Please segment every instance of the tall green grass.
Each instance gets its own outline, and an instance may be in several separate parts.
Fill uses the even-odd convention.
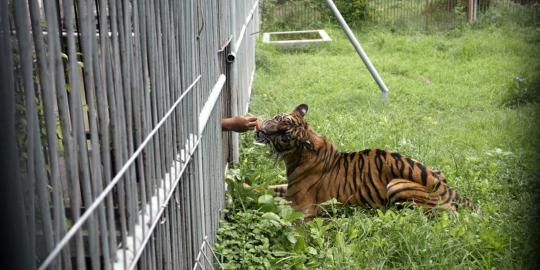
[[[253,195],[232,194],[233,204],[221,226],[216,248],[230,269],[238,268],[365,269],[533,269],[539,231],[536,208],[539,176],[538,165],[540,145],[538,107],[540,64],[539,29],[508,26],[467,27],[445,33],[426,34],[414,33],[394,33],[376,28],[364,29],[355,33],[390,90],[389,99],[382,104],[377,86],[339,28],[326,27],[334,42],[322,46],[299,49],[282,49],[259,44],[257,50],[257,69],[250,113],[264,119],[292,109],[299,103],[309,104],[307,120],[315,130],[335,143],[341,151],[351,151],[374,147],[393,150],[412,157],[444,172],[450,184],[461,194],[479,203],[482,207],[478,213],[462,210],[457,213],[444,212],[434,216],[427,215],[416,209],[397,210],[393,208],[378,211],[352,208],[336,211],[308,222],[299,222],[274,228],[265,225],[264,210]],[[286,182],[283,165],[269,156],[267,148],[253,145],[253,133],[242,134],[241,160],[231,178],[248,182],[257,187]],[[277,241],[271,232],[259,234],[270,243],[265,250],[275,250],[274,254],[260,253],[241,244],[258,233],[239,225],[259,221],[265,232],[283,231],[291,236]],[[243,200],[251,200],[251,204],[238,205]],[[247,259],[260,254],[261,260]],[[223,232],[236,232],[235,236]]]

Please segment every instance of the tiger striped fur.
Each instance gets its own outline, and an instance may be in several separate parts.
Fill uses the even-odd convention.
[[[272,189],[285,193],[285,198],[291,202],[294,209],[305,213],[306,217],[317,215],[319,208],[319,204],[333,198],[343,204],[380,208],[393,203],[411,201],[418,205],[429,208],[440,208],[455,210],[460,206],[476,208],[472,202],[458,195],[455,191],[451,189],[442,173],[433,170],[415,160],[397,153],[378,149],[371,149],[349,153],[339,152],[333,143],[316,133],[307,123],[304,118],[309,107],[302,103],[293,112],[278,115],[271,119],[264,121],[259,129],[255,133],[256,141],[270,145],[273,151],[285,162],[288,184],[275,186]]]

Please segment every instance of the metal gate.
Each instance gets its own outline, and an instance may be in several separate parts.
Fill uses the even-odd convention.
[[[255,41],[259,28],[258,0],[194,0],[190,1],[98,0],[0,0],[1,86],[8,99],[2,101],[16,105],[4,108],[13,114],[13,139],[16,148],[5,155],[17,164],[5,173],[14,172],[16,184],[13,205],[20,205],[21,230],[27,233],[19,239],[24,241],[27,267],[43,269],[183,269],[213,267],[211,248],[224,202],[224,172],[227,161],[238,158],[238,135],[221,133],[220,121],[223,115],[244,114],[247,110],[255,66]]]

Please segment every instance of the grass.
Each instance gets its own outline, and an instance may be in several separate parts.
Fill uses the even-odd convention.
[[[325,28],[334,41],[330,44],[300,49],[280,49],[259,44],[257,50],[257,71],[249,113],[264,119],[279,113],[292,110],[297,104],[305,103],[311,106],[306,118],[314,129],[335,143],[340,150],[349,151],[375,147],[394,150],[423,162],[429,166],[443,171],[452,187],[481,205],[481,212],[440,213],[429,217],[417,209],[395,210],[343,209],[307,222],[280,223],[280,228],[263,225],[264,205],[251,195],[232,193],[233,204],[221,226],[216,250],[222,255],[228,269],[272,268],[327,269],[533,269],[538,238],[537,215],[535,205],[539,178],[538,165],[539,136],[538,93],[540,41],[538,29],[512,26],[498,27],[486,25],[482,27],[467,27],[445,33],[396,33],[373,28],[356,31],[357,36],[390,90],[388,101],[382,104],[377,86],[340,29],[329,27]],[[231,178],[248,182],[257,187],[286,182],[283,165],[269,156],[266,148],[253,145],[253,134],[248,133],[241,136],[241,160]],[[260,260],[248,259],[261,253],[244,245],[250,236],[263,235],[266,251],[275,250],[272,254],[264,253]],[[248,220],[266,228],[254,230],[239,226]],[[274,229],[291,236],[284,239],[276,238]]]

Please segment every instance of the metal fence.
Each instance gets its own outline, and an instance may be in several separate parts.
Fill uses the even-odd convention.
[[[7,104],[16,104],[3,109],[13,110],[17,151],[11,151],[7,157],[13,157],[17,166],[11,169],[19,179],[11,180],[21,185],[12,204],[21,208],[21,230],[28,233],[20,238],[28,248],[28,266],[41,269],[176,269],[207,268],[219,263],[212,259],[211,249],[224,201],[224,176],[227,160],[233,160],[238,150],[238,137],[221,133],[221,116],[246,113],[255,66],[255,40],[259,25],[258,0],[155,1],[133,0],[64,0],[50,1],[30,0],[0,0],[0,35],[1,85]]]
[[[456,27],[468,22],[473,22],[492,12],[497,12],[501,15],[515,15],[519,17],[529,16],[531,21],[539,22],[540,18],[538,18],[540,8],[538,0],[368,0],[368,11],[369,15],[367,21],[379,25],[394,27],[400,27],[422,29],[435,29],[448,30]]]
[[[327,8],[324,0],[316,0],[312,1],[304,0],[261,0],[261,28],[265,31],[301,30],[320,28],[324,24],[330,22],[330,12],[322,12],[321,7]]]
[[[337,6],[348,14],[353,13],[348,17],[349,22],[360,26],[365,24],[378,25],[396,28],[426,29],[439,29],[446,30],[454,28],[466,22],[472,22],[490,12],[497,12],[499,16],[513,15],[517,17],[527,17],[526,22],[540,23],[540,1],[536,0],[370,0],[358,1],[343,7],[344,0],[336,1]],[[326,23],[332,23],[334,19],[324,1],[304,0],[262,0],[261,6],[262,18],[262,28],[266,31],[297,30],[303,30],[323,27]],[[351,8],[356,9],[357,16],[352,12]]]

